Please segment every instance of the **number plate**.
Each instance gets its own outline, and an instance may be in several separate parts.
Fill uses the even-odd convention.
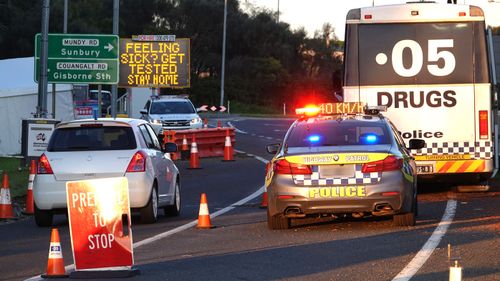
[[[417,168],[417,172],[418,174],[431,173],[433,172],[433,166],[431,165],[418,165]]]

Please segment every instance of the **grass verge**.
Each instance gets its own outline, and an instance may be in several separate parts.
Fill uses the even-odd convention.
[[[21,167],[21,159],[18,158],[0,157],[0,169],[2,176],[2,184],[3,182],[3,175],[7,173],[9,180],[9,185],[10,193],[12,198],[26,196],[28,186],[29,172],[29,167]]]

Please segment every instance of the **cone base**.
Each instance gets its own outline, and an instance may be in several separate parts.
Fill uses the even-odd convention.
[[[212,229],[216,227],[214,226],[198,226],[195,228],[200,229]]]
[[[115,278],[125,278],[132,277],[138,275],[140,275],[140,270],[135,268],[130,269],[132,270],[93,270],[75,271],[71,272],[69,277],[72,279],[84,279]]]
[[[67,278],[70,276],[66,274],[62,275],[52,275],[42,274],[41,277],[45,279],[58,278]]]

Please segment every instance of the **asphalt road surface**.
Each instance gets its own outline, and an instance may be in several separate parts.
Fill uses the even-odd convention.
[[[133,222],[134,253],[135,265],[141,274],[127,280],[384,280],[448,280],[450,262],[448,258],[448,243],[451,247],[452,259],[458,260],[463,269],[463,280],[500,280],[499,195],[497,186],[487,193],[454,193],[449,188],[434,184],[427,185],[419,194],[419,214],[416,227],[394,227],[390,218],[372,218],[358,219],[348,218],[296,221],[290,230],[274,231],[267,229],[265,209],[259,208],[264,177],[265,161],[273,157],[265,151],[265,144],[279,143],[292,120],[233,117],[222,120],[224,124],[235,126],[238,130],[235,148],[238,152],[234,162],[220,162],[221,158],[201,159],[201,170],[187,170],[188,161],[176,161],[182,172],[182,212],[180,218],[163,217],[155,224],[149,225]],[[0,223],[0,280],[22,280],[37,276],[46,271],[50,228],[37,228],[32,217],[26,217],[18,220]],[[56,224],[60,233],[65,263],[70,271],[73,260],[67,219],[64,215],[56,216]],[[210,214],[217,216],[212,218],[213,229],[203,230],[192,227],[196,222],[201,192],[207,193]],[[216,120],[210,120],[210,124],[216,124]]]

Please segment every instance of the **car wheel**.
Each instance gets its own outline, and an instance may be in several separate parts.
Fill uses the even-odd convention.
[[[48,227],[52,226],[53,216],[53,212],[50,210],[40,210],[34,203],[34,212],[35,222],[37,226],[42,227]]]
[[[180,189],[180,185],[177,181],[176,183],[174,193],[174,204],[172,205],[170,205],[164,208],[165,215],[170,216],[178,216],[180,215],[181,207],[181,200]]]
[[[269,209],[267,212],[267,220],[268,228],[273,230],[288,229],[290,228],[290,219],[285,217],[281,214],[279,214],[272,216],[269,213]]]
[[[157,193],[156,186],[153,186],[148,204],[144,207],[140,209],[140,220],[142,223],[146,223],[148,224],[156,222],[157,218],[158,210],[158,198]]]
[[[400,214],[395,214],[393,217],[393,224],[396,226],[415,226],[416,222],[416,217],[417,201],[415,196],[412,201],[412,205],[411,212]]]

